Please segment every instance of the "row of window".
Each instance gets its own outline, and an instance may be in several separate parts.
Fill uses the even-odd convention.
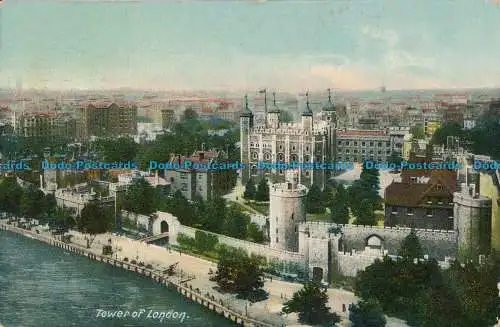
[[[259,147],[259,143],[250,142],[250,147]],[[261,146],[264,148],[272,148],[271,144],[267,144],[265,143]],[[296,151],[297,149],[296,145],[292,145],[291,148],[292,151]],[[305,146],[305,152],[309,152],[310,147],[309,146]],[[283,150],[284,149],[283,145],[280,145],[278,146],[279,150]]]
[[[355,156],[351,157],[347,156],[345,157],[339,156],[337,160],[341,162],[363,162],[367,160],[368,159],[367,157],[363,155],[361,158]],[[384,158],[380,157],[375,158],[374,155],[370,155],[369,159],[372,161],[376,161],[381,162],[384,160],[382,159]]]
[[[353,149],[353,153],[355,154],[359,153],[358,149]],[[349,154],[350,153],[350,149],[345,149],[345,154]],[[378,155],[382,155],[384,151],[380,150],[378,151]],[[389,155],[391,154],[391,150],[386,150],[386,154]],[[361,152],[363,154],[367,153],[366,152],[366,149],[362,149]],[[369,150],[369,154],[374,154],[374,150]],[[344,152],[340,148],[338,152],[340,153]]]
[[[399,212],[404,213],[405,209],[403,208],[393,207],[392,210],[391,214],[393,215],[397,215]],[[428,217],[433,217],[435,214],[435,210],[430,208],[428,208],[427,210],[426,208],[425,215]],[[413,216],[415,213],[415,208],[406,208],[406,215]],[[450,218],[454,217],[453,216],[453,211],[454,210],[451,209],[447,210],[448,216]]]
[[[277,156],[277,161],[282,162],[286,161],[285,160],[285,158],[284,154],[280,153],[278,153]],[[290,161],[293,162],[295,161],[296,163],[298,160],[298,155],[294,154],[293,153],[290,157]],[[271,160],[272,158],[271,154],[269,153],[264,153],[264,160]],[[303,162],[310,162],[311,158],[309,155],[305,155],[303,160],[305,161]],[[254,152],[252,154],[252,158],[253,160],[257,160],[258,158],[258,153]]]
[[[360,141],[362,142],[356,141],[338,141],[338,145],[341,146],[343,145],[348,146],[358,146],[359,142],[360,143],[362,147],[368,146],[373,147],[375,146],[375,142],[371,141],[370,142]],[[383,147],[384,142],[377,142],[377,147]],[[390,146],[390,142],[386,140],[385,144],[386,148]]]

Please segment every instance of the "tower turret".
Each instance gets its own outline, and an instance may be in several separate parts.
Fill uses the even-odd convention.
[[[305,202],[305,198],[307,193],[307,189],[304,185],[298,184],[298,172],[287,171],[286,182],[284,183],[273,184],[270,189],[270,204],[269,229],[270,243],[271,247],[278,249],[297,252],[299,251],[299,225],[306,221]]]
[[[245,167],[240,172],[240,176],[242,183],[246,183],[250,177],[249,160],[249,136],[250,130],[253,126],[253,121],[254,117],[253,114],[249,108],[248,101],[248,97],[249,96],[245,95],[245,102],[243,111],[240,116],[240,151],[241,161]]]
[[[280,110],[276,104],[276,94],[277,93],[273,92],[273,104],[269,111],[267,113],[267,121],[269,125],[269,127],[274,128],[278,128],[280,123],[279,118],[280,114]]]
[[[302,116],[302,125],[303,129],[312,129],[313,123],[313,113],[311,109],[310,110],[309,99],[309,94],[310,93],[306,92],[306,107],[304,111],[301,116]]]
[[[328,102],[322,109],[322,114],[325,120],[330,122],[336,124],[336,107],[332,99],[331,90],[332,89],[328,89]]]

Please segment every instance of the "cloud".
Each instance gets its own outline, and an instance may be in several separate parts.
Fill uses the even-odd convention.
[[[384,58],[385,66],[390,69],[407,68],[414,68],[433,69],[435,66],[435,59],[430,57],[421,56],[413,54],[407,51],[399,50],[392,50],[387,52]]]
[[[373,27],[367,26],[366,25],[361,28],[361,33],[364,35],[376,40],[380,40],[385,42],[391,47],[395,47],[399,40],[399,37],[398,33],[393,30],[387,29],[381,29],[377,27]]]

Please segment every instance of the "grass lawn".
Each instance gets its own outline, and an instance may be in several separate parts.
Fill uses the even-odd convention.
[[[250,207],[259,212],[263,215],[268,216],[269,214],[269,203],[267,202],[260,202],[250,201],[246,201],[245,204]]]

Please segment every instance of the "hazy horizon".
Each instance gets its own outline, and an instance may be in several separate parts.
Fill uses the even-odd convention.
[[[330,88],[344,92],[375,92],[384,84],[389,91],[419,91],[500,88],[500,33],[493,32],[500,30],[500,7],[489,1],[466,0],[438,2],[431,0],[391,0],[350,2],[346,1],[281,2],[272,0],[259,5],[255,1],[141,2],[73,2],[6,0],[0,10],[1,35],[0,64],[0,88],[15,88],[63,91],[80,90],[94,91],[127,89],[166,92],[249,92],[266,87],[285,93],[318,92]]]

